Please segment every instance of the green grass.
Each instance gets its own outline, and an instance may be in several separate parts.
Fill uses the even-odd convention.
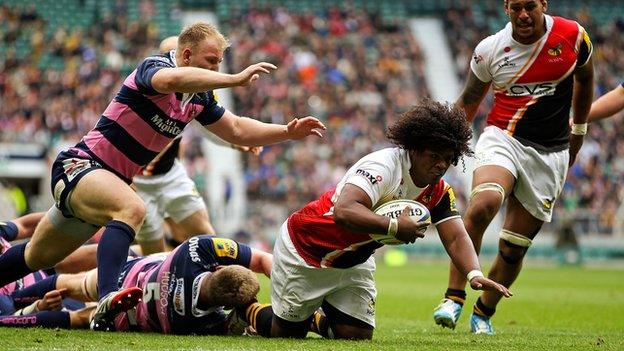
[[[498,334],[491,336],[473,336],[468,331],[468,318],[472,304],[478,295],[473,291],[468,292],[467,308],[461,317],[457,330],[441,329],[433,324],[431,315],[433,307],[438,303],[446,286],[446,267],[443,263],[410,262],[406,267],[390,268],[379,264],[377,275],[378,298],[377,309],[377,328],[372,342],[361,342],[325,340],[311,337],[305,340],[284,340],[243,337],[225,337],[171,336],[135,333],[108,333],[81,331],[0,328],[0,350],[29,349],[114,350],[135,349],[160,350],[359,350],[533,350],[624,350],[624,270],[618,269],[570,267],[533,267],[529,263],[513,288],[514,297],[500,304],[493,323]],[[263,281],[261,300],[268,301],[267,281]]]

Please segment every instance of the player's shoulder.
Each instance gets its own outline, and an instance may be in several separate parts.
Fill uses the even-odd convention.
[[[574,42],[576,42],[580,32],[586,33],[586,31],[580,23],[575,20],[562,17],[558,16],[547,16],[547,23],[552,29],[553,33],[559,36],[563,37],[568,38]]]
[[[401,156],[406,151],[397,147],[389,147],[372,152],[362,158],[362,160],[370,160],[379,162],[394,163],[400,160]]]
[[[493,48],[502,45],[508,45],[509,40],[512,36],[512,32],[511,23],[507,23],[501,30],[482,39],[477,45],[475,51],[481,54],[486,54],[491,53]]]
[[[139,66],[139,67],[143,66],[143,67],[147,66],[168,67],[172,68],[176,66],[172,58],[169,54],[158,54],[145,57]]]

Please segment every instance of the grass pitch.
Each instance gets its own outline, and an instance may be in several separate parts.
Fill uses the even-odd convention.
[[[568,267],[535,267],[529,262],[512,290],[516,294],[513,298],[500,304],[494,320],[495,336],[474,336],[468,332],[468,319],[472,305],[478,296],[478,292],[468,291],[468,299],[457,330],[442,329],[433,324],[432,310],[438,303],[446,287],[447,265],[442,263],[411,262],[404,267],[392,268],[379,264],[376,276],[378,292],[377,313],[377,328],[372,342],[361,342],[326,340],[310,337],[305,340],[283,340],[254,337],[229,337],[169,336],[153,334],[30,329],[0,328],[0,350],[60,349],[67,350],[338,350],[493,350],[497,351],[520,350],[624,350],[624,269]],[[268,301],[268,281],[263,281],[261,301]]]

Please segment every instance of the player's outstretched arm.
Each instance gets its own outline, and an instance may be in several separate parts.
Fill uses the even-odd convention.
[[[282,142],[288,140],[298,140],[311,135],[322,137],[320,130],[324,130],[327,128],[317,118],[310,116],[294,119],[286,125],[266,123],[246,117],[240,117],[227,110],[217,122],[206,126],[208,130],[224,140],[231,143],[244,146],[262,146]]]
[[[589,123],[612,116],[618,112],[624,110],[624,85],[620,85],[602,96],[593,103],[591,107],[587,121]]]
[[[184,93],[196,93],[203,92],[220,88],[225,88],[237,86],[246,86],[258,79],[261,73],[268,74],[277,68],[275,65],[265,62],[261,62],[251,65],[239,73],[235,74],[227,74],[201,68],[188,66],[186,67],[164,68],[155,73],[151,81],[153,88],[160,93],[167,94],[175,92]]]
[[[265,252],[261,250],[255,249],[252,248],[251,260],[249,265],[249,269],[257,273],[262,273],[270,278],[271,271],[272,267],[273,258],[272,254]]]
[[[454,265],[462,273],[467,276],[471,287],[476,290],[496,290],[506,297],[512,296],[512,294],[506,287],[483,276],[479,264],[477,254],[460,217],[450,219],[441,223],[436,226],[441,240]]]

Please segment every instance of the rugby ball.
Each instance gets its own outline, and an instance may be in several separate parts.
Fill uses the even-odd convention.
[[[374,214],[385,216],[391,218],[398,218],[405,207],[410,206],[409,215],[415,222],[430,221],[430,211],[422,204],[412,200],[402,199],[394,200],[383,204],[374,210]],[[374,240],[385,245],[400,245],[406,243],[392,236],[382,233],[384,234],[370,234],[370,237]]]

